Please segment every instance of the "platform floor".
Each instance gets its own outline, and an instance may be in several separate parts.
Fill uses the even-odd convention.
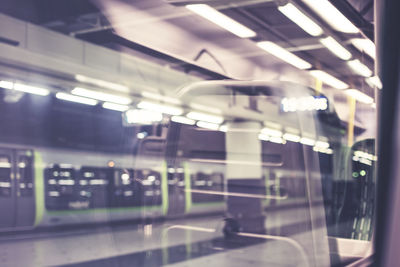
[[[270,213],[266,221],[266,227],[268,235],[253,237],[227,242],[223,240],[222,229],[224,224],[222,215],[209,217],[200,217],[184,219],[176,219],[162,223],[122,225],[118,226],[105,226],[74,230],[59,231],[54,234],[33,234],[16,238],[0,237],[0,266],[8,267],[51,266],[90,267],[115,266],[121,267],[135,266],[223,266],[309,266],[308,262],[314,261],[312,252],[313,242],[311,232],[306,230],[309,219],[303,216],[293,216],[293,211],[279,211],[279,216]],[[327,258],[323,257],[316,262],[326,263]],[[289,237],[282,240],[273,236],[281,236]],[[326,234],[322,227],[320,235]],[[296,213],[305,214],[299,209]]]

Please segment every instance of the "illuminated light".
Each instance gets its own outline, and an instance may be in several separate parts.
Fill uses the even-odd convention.
[[[300,143],[306,145],[310,146],[314,146],[315,142],[315,140],[308,138],[302,137],[300,141]]]
[[[0,168],[11,168],[11,163],[7,162],[0,162]]]
[[[224,120],[224,118],[219,116],[212,115],[198,112],[189,112],[186,116],[187,118],[195,120],[203,121],[212,123],[217,124],[221,124]]]
[[[328,142],[320,141],[316,141],[315,144],[315,146],[321,148],[326,149],[330,147],[330,144]]]
[[[370,77],[373,73],[367,66],[362,63],[357,59],[356,60],[352,60],[347,62],[347,63],[352,70],[358,74],[365,77]]]
[[[129,109],[129,106],[125,105],[122,105],[109,102],[104,102],[102,106],[103,108],[112,110],[119,111],[123,112]]]
[[[141,94],[143,97],[155,100],[157,100],[173,104],[181,104],[181,101],[178,99],[162,95],[150,92],[142,92]]]
[[[51,197],[56,197],[60,196],[60,193],[57,191],[49,191],[48,195]]]
[[[154,111],[166,114],[173,115],[180,115],[183,113],[183,109],[177,107],[166,105],[149,102],[145,101],[141,101],[137,106],[138,108],[143,109]]]
[[[323,32],[322,28],[307,16],[303,13],[296,7],[293,4],[289,3],[281,7],[279,5],[278,10],[295,23],[304,30],[304,31],[313,36],[318,36],[322,34]]]
[[[359,31],[357,27],[350,21],[334,6],[327,0],[301,0],[305,3],[313,10],[333,28],[338,31],[346,33],[358,33]]]
[[[265,141],[269,141],[270,139],[271,138],[267,135],[263,134],[259,134],[258,137],[259,140]]]
[[[207,232],[211,233],[216,232],[216,229],[200,227],[195,226],[181,225],[174,225],[169,227],[168,226],[167,230],[176,229],[191,230],[196,231]]]
[[[102,80],[85,76],[83,75],[77,74],[76,76],[75,74],[75,79],[81,82],[88,83],[102,87],[103,87],[126,93],[129,92],[129,87],[119,84]]]
[[[323,71],[319,70],[311,70],[310,73],[312,76],[320,80],[326,84],[334,88],[339,89],[345,89],[349,87],[348,84],[345,83],[331,75]]]
[[[314,110],[326,110],[328,107],[328,100],[324,97],[319,97],[307,96],[309,97],[291,98],[283,98],[281,101],[282,108],[284,112],[309,111]]]
[[[74,185],[75,183],[75,181],[73,180],[66,180],[60,179],[59,181],[58,179],[58,184],[61,185]]]
[[[371,58],[375,59],[376,57],[376,49],[375,45],[371,40],[367,39],[355,38],[356,39],[352,39],[351,42],[356,48],[362,52],[363,52],[370,56]]]
[[[352,175],[352,177],[356,178],[359,177],[359,173],[357,172],[353,172]]]
[[[107,180],[99,179],[91,179],[90,181],[89,179],[89,184],[92,185],[107,185],[108,183],[108,181]]]
[[[222,113],[221,110],[220,110],[216,108],[200,104],[194,103],[190,103],[189,106],[194,109],[208,112],[213,113],[220,114]]]
[[[1,80],[0,83],[0,87],[6,89],[13,89],[14,85],[14,83],[13,82]]]
[[[204,121],[199,121],[195,124],[199,127],[208,129],[213,130],[218,130],[219,128],[219,124],[216,124]]]
[[[147,133],[145,132],[138,132],[140,133],[136,133],[138,134],[136,135],[138,139],[144,139],[147,135]]]
[[[47,89],[43,88],[34,86],[26,85],[27,84],[14,83],[14,85],[13,89],[19,91],[27,93],[34,94],[42,96],[46,96],[51,92]]]
[[[254,31],[225,15],[213,8],[205,4],[191,4],[186,6],[186,8],[206,19],[221,27],[230,32],[242,38],[248,38],[257,36]]]
[[[370,104],[374,103],[374,99],[371,97],[363,93],[356,89],[349,89],[344,91],[345,93],[358,101],[366,104]]]
[[[171,119],[171,121],[178,123],[189,125],[193,125],[195,124],[195,120],[190,119],[183,116],[172,116]]]
[[[382,89],[382,83],[379,77],[377,76],[372,76],[374,77],[370,77],[366,78],[366,82],[372,87],[375,87],[379,89]]]
[[[360,173],[361,176],[365,176],[366,175],[366,171],[365,170],[361,170]]]
[[[282,132],[280,130],[268,128],[263,128],[261,131],[261,133],[265,135],[277,137],[281,137],[282,136]]]
[[[308,69],[312,67],[312,65],[306,61],[297,56],[272,42],[268,41],[257,42],[257,46],[274,56],[296,67],[300,69]]]
[[[60,92],[55,95],[56,98],[61,100],[73,102],[83,104],[94,106],[95,105],[99,102],[93,99],[87,98],[64,93]]]
[[[352,54],[338,42],[333,38],[332,37],[328,37],[326,38],[320,39],[320,42],[329,50],[335,55],[341,59],[344,60],[349,60],[352,56]]]
[[[152,124],[152,123],[161,121],[163,118],[162,113],[153,111],[146,110],[132,109],[125,112],[125,119],[127,123],[132,124]]]
[[[284,139],[288,141],[295,142],[300,142],[301,138],[300,136],[288,133],[285,133],[283,136]]]
[[[184,189],[185,192],[189,192],[201,194],[212,195],[232,196],[239,197],[251,198],[264,199],[277,199],[281,200],[289,198],[287,194],[282,196],[270,195],[255,194],[241,193],[229,192],[225,192],[209,190],[189,189]]]
[[[127,105],[131,103],[131,99],[130,99],[126,97],[118,96],[106,93],[89,90],[84,88],[76,87],[71,92],[72,94],[80,96],[94,99],[107,102],[111,102],[123,105]]]
[[[108,167],[112,168],[115,167],[115,162],[114,161],[110,161],[107,163]]]
[[[219,127],[219,131],[226,132],[228,131],[228,126],[226,125],[222,125]]]
[[[272,136],[269,138],[269,142],[280,144],[285,144],[286,142],[283,138],[274,136]]]
[[[366,164],[364,165],[372,166],[372,161],[365,158],[360,158],[358,161],[361,163]]]

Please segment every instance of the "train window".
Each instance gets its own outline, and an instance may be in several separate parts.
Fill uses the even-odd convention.
[[[19,1],[3,0],[0,4],[0,252],[0,266],[192,266],[341,266],[352,263],[372,252],[371,242],[375,234],[377,174],[376,104],[380,79],[372,73],[374,58],[360,45],[372,31],[361,14],[368,13],[369,4],[355,16],[351,1],[303,0],[280,1],[260,0],[224,1],[180,0],[63,0]],[[325,3],[326,13],[345,15],[360,28],[336,29],[315,9],[320,1]]]

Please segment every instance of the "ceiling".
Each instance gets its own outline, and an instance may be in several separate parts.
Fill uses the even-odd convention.
[[[338,58],[321,45],[318,38],[310,36],[298,26],[277,10],[277,5],[286,2],[279,0],[242,0],[238,5],[226,0],[67,0],[1,0],[0,12],[67,34],[104,46],[148,58],[173,67],[187,69],[187,61],[213,72],[206,73],[207,78],[225,78],[269,80],[274,79],[292,81],[313,86],[315,81],[306,71],[298,69],[270,55],[256,46],[255,42],[263,40],[273,41],[311,63],[314,68],[321,69],[350,84],[350,86],[372,95],[373,91],[365,82],[364,78],[355,74],[344,61]],[[374,61],[351,45],[349,39],[354,37],[373,38],[373,0],[332,0],[330,1],[362,31],[357,34],[345,34],[332,29],[303,4],[301,0],[292,0],[324,28],[325,33],[333,36],[357,58],[371,69],[374,69]],[[255,38],[242,39],[218,27],[210,22],[186,9],[183,5],[194,1],[207,3],[237,21],[254,30],[257,34]]]

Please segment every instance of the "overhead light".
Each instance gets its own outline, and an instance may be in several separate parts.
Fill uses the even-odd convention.
[[[310,111],[315,110],[326,110],[328,107],[328,102],[327,98],[320,96],[306,96],[308,97],[290,98],[283,98],[281,101],[282,108],[284,112]]]
[[[315,140],[308,138],[303,137],[303,138],[300,139],[300,143],[306,145],[310,146],[314,146],[315,142]]]
[[[334,6],[327,0],[301,0],[305,3],[313,10],[333,28],[338,31],[346,33],[358,33],[359,31],[357,27],[349,20]]]
[[[300,142],[301,138],[300,136],[293,134],[287,133],[286,132],[283,136],[284,139],[288,141],[295,142]]]
[[[190,119],[209,122],[211,123],[220,124],[224,121],[224,118],[219,116],[212,115],[198,112],[190,112],[185,116],[188,117]]]
[[[313,36],[318,36],[322,34],[323,32],[322,28],[307,16],[298,9],[297,7],[290,3],[287,3],[286,5],[278,7],[278,10],[295,23],[305,31],[309,34]]]
[[[33,86],[28,85],[19,83],[14,83],[14,85],[13,89],[19,91],[27,93],[34,94],[42,96],[47,96],[50,92],[49,90],[44,88]]]
[[[218,130],[219,128],[219,124],[212,123],[204,121],[199,121],[195,124],[199,127],[213,130]]]
[[[320,80],[326,84],[334,88],[339,89],[345,89],[349,87],[348,84],[345,83],[329,74],[323,71],[319,70],[311,70],[310,73],[312,76]]]
[[[378,89],[382,89],[382,83],[379,77],[377,76],[372,76],[374,77],[370,77],[366,78],[366,82],[372,87],[377,87]]]
[[[282,132],[280,130],[268,128],[263,128],[261,131],[261,133],[265,135],[277,137],[281,137],[282,136]]]
[[[265,141],[269,141],[270,137],[268,135],[264,134],[262,134],[262,133],[258,135],[259,140]]]
[[[85,76],[83,75],[77,74],[76,76],[75,74],[75,79],[81,82],[89,83],[95,85],[111,89],[122,92],[126,93],[129,92],[129,87],[119,84],[102,80]]]
[[[140,139],[144,139],[147,135],[147,133],[145,132],[141,132],[137,133],[137,138]]]
[[[352,97],[358,101],[366,104],[370,104],[374,103],[374,99],[371,97],[363,93],[356,89],[349,89],[344,91],[346,94]]]
[[[183,116],[172,116],[171,119],[171,121],[178,123],[190,125],[194,125],[195,124],[195,120],[190,119]]]
[[[328,142],[322,141],[316,141],[315,144],[315,146],[321,148],[326,149],[330,147],[330,144]]]
[[[9,89],[13,89],[14,85],[14,83],[10,81],[6,81],[2,80],[0,82],[0,88]]]
[[[257,43],[257,46],[274,56],[296,67],[300,69],[308,69],[312,67],[312,65],[306,61],[300,58],[292,53],[270,41],[263,41]]]
[[[228,131],[228,126],[226,125],[222,125],[219,127],[219,131],[226,132]]]
[[[75,87],[71,92],[72,94],[85,97],[92,98],[98,100],[107,102],[111,102],[123,105],[127,105],[131,103],[131,99],[126,97],[118,96],[111,94],[95,91],[79,87]]]
[[[247,38],[254,37],[257,35],[254,31],[225,15],[213,8],[205,4],[191,4],[186,6],[186,8],[208,20],[230,32],[242,38]]]
[[[156,93],[148,92],[142,92],[141,94],[143,97],[155,100],[157,100],[173,104],[181,104],[181,101],[178,99],[172,97],[161,95]]]
[[[370,40],[369,39],[355,38],[356,39],[352,39],[351,42],[356,48],[362,52],[366,53],[368,55],[372,58],[375,59],[376,57],[376,48],[374,43]]]
[[[161,104],[153,103],[145,101],[141,101],[137,106],[138,108],[143,109],[151,110],[159,112],[166,114],[173,115],[180,115],[183,113],[183,109],[179,108],[180,107],[175,107]]]
[[[125,105],[122,105],[109,102],[104,102],[102,106],[103,108],[112,110],[119,111],[123,112],[129,109],[129,106]]]
[[[60,92],[59,92],[54,96],[58,99],[83,104],[94,106],[95,105],[99,102],[93,99],[87,98],[86,98],[69,94]]]
[[[154,111],[147,110],[141,109],[132,109],[130,110],[129,110],[124,113],[125,119],[128,124],[144,124],[146,125],[161,121],[163,118],[162,113]]]
[[[362,76],[366,77],[370,77],[373,73],[367,66],[362,63],[357,59],[356,60],[352,60],[347,62],[347,63],[353,71]]]
[[[329,36],[330,37],[320,39],[320,42],[329,50],[335,55],[341,59],[344,60],[349,60],[352,56],[352,54],[340,44],[333,38]]]
[[[279,144],[285,144],[286,142],[285,140],[280,137],[272,136],[269,138],[269,142],[271,142]]]

